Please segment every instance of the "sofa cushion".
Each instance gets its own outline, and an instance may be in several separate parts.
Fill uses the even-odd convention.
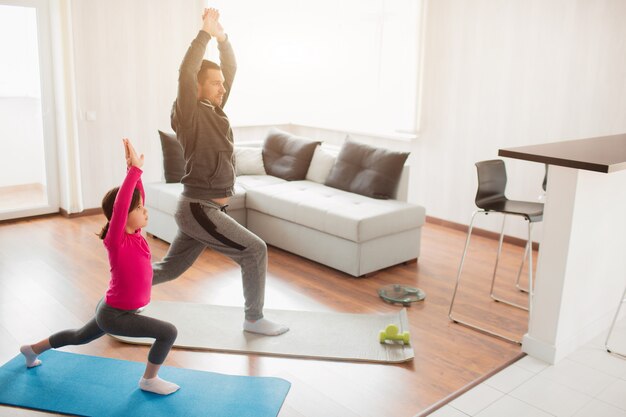
[[[425,221],[425,211],[423,207],[395,200],[383,201],[344,191],[311,181],[302,180],[271,185],[247,190],[246,201],[247,208],[355,242],[363,242],[375,238],[420,227]]]
[[[310,163],[315,149],[320,142],[312,141],[308,139],[295,136],[289,133],[273,128],[272,127],[263,145],[262,155],[265,168],[267,174],[290,181],[295,180],[301,180],[305,178]]]
[[[149,183],[144,185],[146,196],[146,206],[152,207],[169,214],[174,215],[179,197],[183,190],[183,185],[179,183],[160,183]],[[286,181],[279,178],[266,175],[246,175],[237,177],[235,185],[235,194],[229,200],[229,210],[245,209],[246,197],[247,190],[264,186],[285,183]]]
[[[178,141],[175,133],[165,133],[167,132],[158,131],[160,138],[163,157],[163,163],[164,175],[166,183],[179,183],[185,174],[185,161],[182,147]]]
[[[183,189],[183,185],[179,183],[150,183],[145,185],[146,205],[151,208],[155,208],[167,214],[174,215],[177,207],[178,201]],[[245,209],[245,203],[246,193],[245,189],[236,183],[235,186],[235,194],[229,200],[229,210]]]
[[[236,186],[240,187],[245,191],[256,188],[264,186],[284,183],[287,181],[274,176],[266,175],[246,175],[237,177],[236,182]]]
[[[330,152],[323,147],[323,144],[316,147],[305,178],[304,179],[324,184],[337,158],[337,153]]]
[[[343,144],[336,161],[327,178],[325,184],[335,188],[379,199],[391,199],[395,198],[403,167],[409,153],[392,151],[354,142],[348,141]]]
[[[262,151],[262,147],[251,147],[235,146],[234,150],[235,156],[235,167],[237,176],[248,175],[265,175],[266,173],[263,162]]]

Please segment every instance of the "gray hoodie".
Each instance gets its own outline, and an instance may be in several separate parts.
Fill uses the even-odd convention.
[[[233,150],[233,135],[229,120],[223,110],[230,92],[236,71],[236,63],[234,53],[228,39],[217,44],[220,54],[220,65],[225,79],[224,86],[226,90],[221,107],[214,106],[207,100],[199,100],[198,95],[197,74],[200,69],[207,45],[212,36],[201,30],[191,44],[182,62],[179,72],[178,93],[172,108],[171,119],[172,126],[184,150],[185,166],[185,174],[180,182],[184,185],[183,195],[190,198],[205,200],[232,196],[234,192],[235,172]]]

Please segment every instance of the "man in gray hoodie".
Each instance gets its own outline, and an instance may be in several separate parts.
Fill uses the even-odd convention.
[[[234,193],[235,173],[233,151],[233,134],[228,118],[223,110],[229,95],[236,71],[236,62],[232,47],[219,21],[219,12],[215,9],[205,9],[202,18],[202,28],[191,44],[180,67],[177,97],[172,109],[171,118],[172,126],[183,148],[185,161],[185,174],[181,181],[184,186],[175,215],[179,230],[167,253],[161,262],[153,264],[153,285],[175,279],[188,269],[207,246],[231,258],[241,266],[245,308],[244,331],[269,335],[278,335],[288,331],[288,327],[269,321],[263,317],[264,292],[267,267],[267,246],[262,240],[226,214],[229,199]],[[221,65],[203,59],[207,45],[212,37],[217,39]]]

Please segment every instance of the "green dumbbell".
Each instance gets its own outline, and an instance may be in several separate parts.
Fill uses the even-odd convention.
[[[395,341],[400,341],[405,344],[409,344],[410,338],[410,334],[408,331],[404,331],[400,335],[398,326],[393,324],[389,324],[385,329],[380,331],[379,336],[380,343],[383,343],[388,340]]]

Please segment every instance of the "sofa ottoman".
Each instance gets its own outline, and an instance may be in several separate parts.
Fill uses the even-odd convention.
[[[420,206],[396,200],[379,200],[340,190],[314,182],[305,180],[287,182],[250,189],[246,193],[247,227],[269,244],[291,252],[355,276],[359,276],[417,258],[420,246],[420,230],[425,218],[425,209]]]

